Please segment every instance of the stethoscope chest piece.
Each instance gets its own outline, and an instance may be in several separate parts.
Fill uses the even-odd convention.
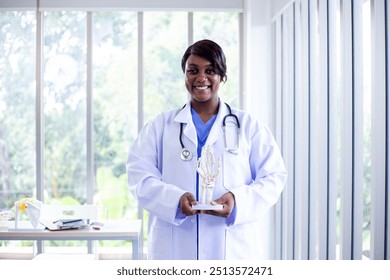
[[[184,161],[188,161],[192,159],[192,154],[188,149],[184,148],[185,149],[182,149],[181,155],[181,159]]]

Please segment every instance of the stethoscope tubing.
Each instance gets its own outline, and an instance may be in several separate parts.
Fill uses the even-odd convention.
[[[226,138],[225,141],[225,149],[230,152],[234,153],[238,148],[238,135],[240,128],[240,123],[238,118],[237,115],[233,114],[232,113],[231,107],[226,103],[224,104],[228,107],[229,114],[225,115],[222,121],[222,125],[225,129],[226,125],[226,119],[229,117],[233,117],[237,126],[237,143],[236,147],[232,148],[228,148],[226,142]],[[183,135],[183,123],[180,123],[180,130],[179,139],[182,150],[181,153],[181,159],[185,161],[188,161],[192,159],[192,152],[185,148],[182,137]],[[183,109],[186,105],[185,105],[181,108]],[[226,132],[225,134],[225,139],[226,137]]]

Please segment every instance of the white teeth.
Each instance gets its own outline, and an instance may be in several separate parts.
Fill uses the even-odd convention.
[[[194,87],[199,90],[204,90],[208,88],[208,86],[203,86],[201,87]]]

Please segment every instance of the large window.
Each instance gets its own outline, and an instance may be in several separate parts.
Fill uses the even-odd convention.
[[[0,209],[11,209],[15,201],[23,197],[35,197],[49,204],[73,205],[91,203],[98,205],[101,219],[131,219],[139,217],[137,204],[128,187],[125,166],[129,146],[135,138],[140,128],[160,112],[183,105],[189,99],[184,84],[184,75],[181,69],[181,58],[189,43],[204,38],[212,39],[219,43],[226,52],[230,78],[223,87],[222,97],[234,106],[239,105],[239,64],[239,9],[216,12],[187,11],[182,7],[180,11],[155,8],[145,10],[139,9],[80,9],[67,7],[37,11],[1,11],[0,18],[0,141]],[[79,246],[84,242],[47,242],[46,246]],[[99,242],[103,246],[115,246],[114,242]],[[118,245],[122,247],[130,246],[129,241]],[[24,246],[31,246],[32,242],[23,242]],[[8,246],[20,242],[7,242]]]

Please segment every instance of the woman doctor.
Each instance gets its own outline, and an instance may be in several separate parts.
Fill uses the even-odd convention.
[[[261,257],[260,225],[266,212],[276,203],[284,186],[287,174],[279,149],[270,131],[245,112],[231,108],[218,97],[219,85],[227,80],[225,55],[219,45],[210,40],[201,40],[190,46],[183,55],[181,64],[185,77],[185,86],[190,95],[190,101],[183,107],[162,113],[144,127],[130,149],[127,162],[128,180],[141,206],[149,212],[148,239],[148,259],[257,259]],[[200,194],[199,185],[199,177],[196,171],[198,158],[204,145],[213,145],[215,158],[221,159],[221,170],[216,180],[213,196],[213,204],[223,205],[222,210],[194,210],[192,206],[198,204]]]

